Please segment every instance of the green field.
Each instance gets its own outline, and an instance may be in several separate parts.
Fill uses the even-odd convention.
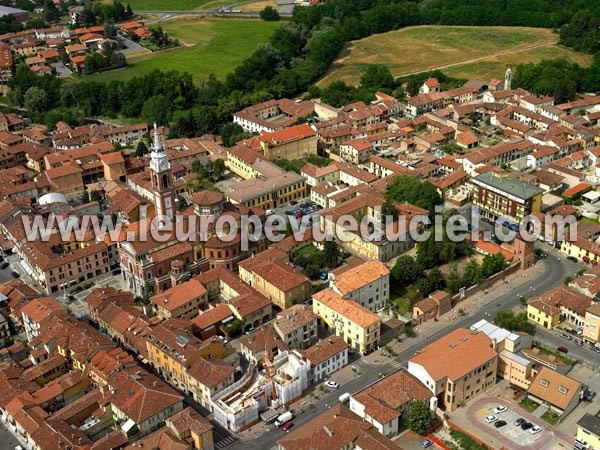
[[[155,69],[186,71],[191,73],[196,81],[204,80],[211,72],[218,77],[224,77],[255,50],[259,44],[267,42],[270,36],[281,23],[247,19],[205,19],[197,17],[185,17],[159,23],[161,27],[173,38],[179,39],[186,47],[165,52],[129,57],[128,61],[129,67],[97,74],[84,78],[98,81],[127,80],[135,76],[146,74]]]
[[[122,3],[126,4],[129,3],[134,12],[143,11],[184,11],[197,9],[202,10],[206,10],[235,3],[240,0],[126,0]],[[112,3],[112,0],[104,0],[105,3]]]
[[[558,36],[548,29],[520,27],[473,27],[443,26],[420,26],[407,28],[372,36],[347,44],[327,74],[318,84],[325,85],[337,79],[353,84],[357,84],[365,64],[385,64],[396,77],[438,68],[449,75],[464,78],[479,78],[488,80],[492,77],[503,79],[505,68],[523,62],[538,62],[545,58],[563,57],[571,61],[589,66],[590,58],[557,45]]]

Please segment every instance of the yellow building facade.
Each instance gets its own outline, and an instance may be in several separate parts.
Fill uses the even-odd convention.
[[[319,318],[324,326],[332,333],[343,338],[351,348],[362,354],[376,350],[379,344],[381,322],[379,317],[366,308],[351,300],[345,300],[338,294],[329,288],[313,295],[313,311]]]
[[[527,316],[529,320],[548,329],[552,329],[560,323],[560,308],[556,306],[547,304],[540,300],[534,300],[527,305]]]

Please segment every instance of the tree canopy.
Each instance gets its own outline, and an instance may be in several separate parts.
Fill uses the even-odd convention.
[[[443,200],[437,191],[435,187],[428,182],[406,175],[401,175],[394,178],[391,184],[387,187],[386,196],[391,199],[398,202],[406,202],[424,209],[433,214],[435,206],[443,204]]]
[[[533,325],[528,321],[526,313],[522,313],[516,314],[511,310],[501,310],[496,313],[494,320],[494,324],[495,324],[510,331],[517,331],[521,332],[530,333],[533,327]]]
[[[427,432],[431,425],[433,418],[433,414],[426,404],[420,400],[412,399],[409,403],[407,408],[405,422],[406,426],[413,431],[419,434],[423,434]]]

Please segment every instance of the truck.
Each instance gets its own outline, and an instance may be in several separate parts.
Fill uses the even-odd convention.
[[[292,420],[293,417],[291,412],[288,411],[278,416],[274,423],[276,425],[275,426],[279,427],[289,421]]]
[[[351,398],[351,394],[349,393],[345,393],[339,396],[339,402],[342,403],[346,402],[347,401]]]

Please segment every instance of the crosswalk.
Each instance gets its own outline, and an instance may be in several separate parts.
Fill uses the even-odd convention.
[[[216,443],[215,448],[215,449],[219,449],[223,448],[232,443],[236,441],[238,439],[234,436],[230,435]]]
[[[401,361],[399,361],[395,359],[391,359],[386,362],[386,365],[390,366],[394,368],[399,369],[405,367],[405,363]]]

